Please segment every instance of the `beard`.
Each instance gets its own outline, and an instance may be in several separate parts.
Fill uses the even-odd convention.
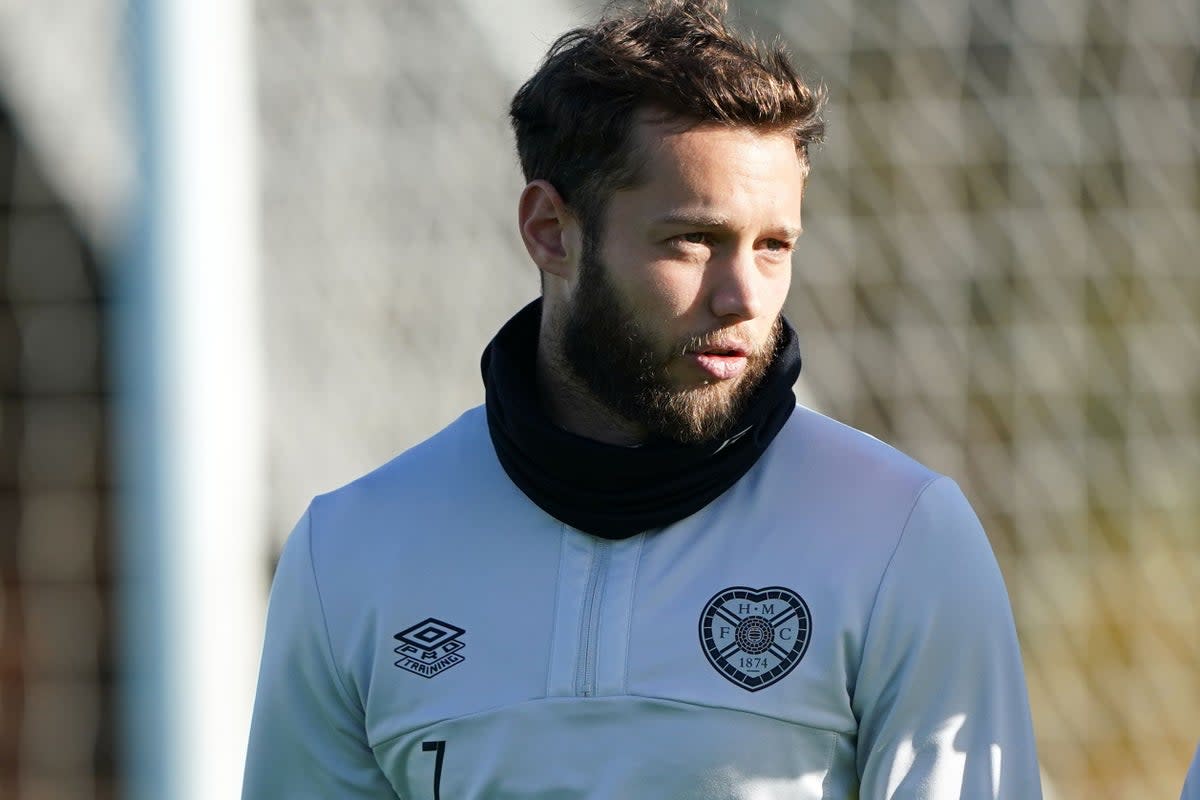
[[[614,413],[656,435],[685,445],[728,437],[773,360],[783,326],[777,316],[765,341],[746,356],[747,364],[738,378],[683,388],[674,387],[670,372],[671,362],[686,353],[705,349],[724,328],[719,328],[663,346],[657,342],[609,280],[608,271],[601,258],[595,236],[586,236],[579,266],[580,274],[575,297],[560,330],[561,351],[568,369],[595,399]]]

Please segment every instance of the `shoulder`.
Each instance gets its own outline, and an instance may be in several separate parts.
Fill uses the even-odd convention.
[[[809,458],[818,459],[828,467],[856,471],[867,469],[871,475],[905,477],[920,481],[937,476],[933,471],[899,450],[871,435],[799,404],[780,434],[789,449],[801,449]]]
[[[875,508],[893,508],[897,513],[908,510],[925,488],[942,476],[902,452],[872,436],[803,406],[798,406],[767,452],[765,468],[770,472],[772,480],[802,491],[810,499],[825,498],[833,502],[860,503],[869,498]]]
[[[878,439],[800,405],[765,453],[746,490],[749,502],[777,519],[788,521],[787,530],[817,530],[825,532],[817,539],[802,537],[796,539],[824,553],[864,587],[878,585],[899,547],[922,550],[942,548],[949,552],[972,553],[971,558],[990,557],[990,547],[971,506],[955,482]]]
[[[479,406],[468,410],[453,422],[432,436],[398,455],[389,461],[343,486],[315,498],[314,505],[319,505],[323,514],[328,515],[374,502],[387,497],[419,491],[426,485],[439,483],[451,475],[460,475],[465,479],[464,469],[494,458],[483,407]]]
[[[335,554],[343,561],[353,551],[372,550],[378,552],[383,543],[404,538],[409,533],[436,529],[453,510],[462,506],[464,497],[470,495],[473,504],[481,502],[493,494],[506,492],[508,483],[496,458],[482,406],[467,411],[447,427],[372,471],[337,489],[314,498],[308,510],[315,559]]]

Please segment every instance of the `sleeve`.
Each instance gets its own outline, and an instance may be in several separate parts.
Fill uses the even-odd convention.
[[[1200,746],[1198,746],[1183,786],[1180,800],[1200,800]]]
[[[368,800],[397,798],[366,740],[363,709],[345,687],[335,665],[311,553],[312,506],[287,541],[274,578],[269,601],[264,647],[253,713],[243,788],[243,800]]]
[[[857,760],[862,800],[1038,800],[1042,795],[1023,668],[1011,610],[1001,574],[980,523],[956,484],[945,477],[927,483],[916,501],[879,586],[864,639],[863,653],[852,701],[859,728]]]

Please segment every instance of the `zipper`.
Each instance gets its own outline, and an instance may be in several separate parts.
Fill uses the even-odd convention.
[[[580,644],[575,686],[577,696],[588,697],[593,695],[595,691],[597,648],[606,572],[608,568],[610,541],[602,539],[596,543],[591,562],[585,591],[581,622]]]

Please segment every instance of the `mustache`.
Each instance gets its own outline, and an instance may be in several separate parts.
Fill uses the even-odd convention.
[[[782,332],[782,317],[777,317],[764,340],[756,345],[751,337],[737,327],[726,327],[714,329],[704,333],[693,335],[677,343],[676,351],[679,355],[710,350],[721,350],[738,351],[750,357],[768,357],[773,355]]]

